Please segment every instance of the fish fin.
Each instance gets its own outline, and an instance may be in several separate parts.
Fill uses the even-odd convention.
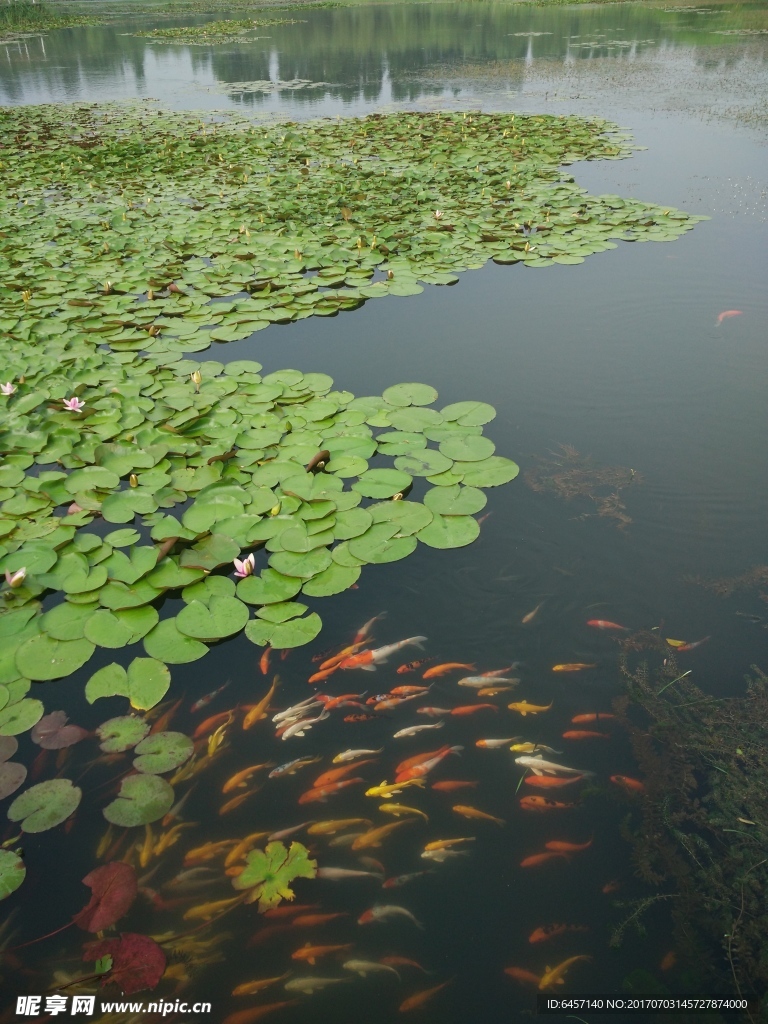
[[[365,665],[359,666],[362,670],[370,672],[376,671],[376,666],[373,664],[368,664],[370,665]]]

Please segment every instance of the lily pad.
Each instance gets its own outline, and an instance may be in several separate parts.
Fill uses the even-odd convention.
[[[477,462],[489,458],[495,452],[495,446],[491,440],[482,436],[461,435],[441,441],[439,446],[440,452],[450,459],[465,462]]]
[[[246,604],[234,597],[212,596],[207,605],[199,601],[191,601],[180,611],[175,620],[177,629],[185,635],[202,640],[214,641],[240,632],[248,621],[249,613]]]
[[[343,566],[333,562],[329,567],[306,582],[302,588],[302,593],[312,597],[329,596],[343,592],[350,588],[360,578],[361,570],[359,566]]]
[[[28,679],[42,681],[56,679],[71,675],[89,660],[95,648],[94,644],[85,639],[66,641],[59,641],[43,633],[28,639],[19,648],[16,654],[16,664],[21,675]]]
[[[389,563],[406,557],[414,551],[417,545],[415,537],[411,536],[399,536],[397,523],[383,522],[374,525],[362,536],[347,542],[350,553],[365,562],[379,564]]]
[[[27,776],[27,770],[25,766],[19,763],[10,761],[5,761],[0,764],[0,800],[4,799],[16,791],[23,783]],[[0,881],[0,889],[2,884]]]
[[[428,385],[416,383],[405,383],[388,387],[383,393],[384,400],[391,405],[399,407],[414,406],[427,406],[437,400],[438,394],[434,388]]]
[[[139,717],[131,715],[111,719],[97,728],[96,733],[101,740],[100,749],[107,753],[121,752],[134,747],[146,737],[150,729],[149,724]]]
[[[256,614],[261,619],[273,623],[281,623],[302,615],[308,610],[307,606],[301,602],[296,602],[290,601],[264,606]]]
[[[502,485],[516,478],[519,473],[519,466],[511,460],[501,456],[492,456],[482,461],[470,463],[456,463],[455,467],[463,468],[463,483],[468,486],[479,487],[489,487]]]
[[[73,745],[87,736],[88,731],[77,725],[67,724],[68,718],[64,711],[54,711],[42,717],[33,728],[30,735],[31,740],[42,748],[50,750],[59,750]]]
[[[452,404],[442,409],[441,414],[445,420],[456,422],[463,426],[475,426],[482,425],[493,420],[496,415],[496,411],[491,405],[481,402],[465,401]]]
[[[249,904],[258,901],[260,914],[276,906],[284,899],[293,900],[295,895],[289,884],[297,878],[314,878],[317,873],[317,862],[310,859],[308,849],[298,842],[292,842],[289,850],[282,842],[275,841],[267,844],[265,851],[253,850],[246,855],[246,864],[244,870],[233,879],[233,887],[238,890],[249,890],[245,902]]]
[[[168,772],[182,764],[190,758],[194,750],[193,741],[183,733],[167,731],[153,734],[139,742],[134,751],[137,756],[133,762],[133,767],[140,773],[159,775]]]
[[[351,487],[364,496],[371,498],[387,498],[399,493],[406,491],[413,481],[408,473],[395,469],[382,469],[369,470],[365,473]]]
[[[133,632],[129,625],[121,621],[116,614],[105,608],[94,611],[85,623],[84,632],[86,639],[98,646],[113,649],[122,648],[133,641]]]
[[[0,900],[5,899],[20,887],[26,875],[26,868],[20,856],[12,851],[0,849]]]
[[[52,779],[33,786],[15,799],[8,810],[8,820],[21,823],[22,830],[27,833],[37,833],[49,830],[65,821],[79,805],[82,795],[81,789],[73,785],[69,779]]]
[[[441,452],[426,448],[404,456],[400,456],[395,459],[395,467],[413,476],[420,476],[427,477],[449,470],[453,464],[451,459]]]
[[[107,821],[122,827],[132,827],[149,824],[162,818],[170,809],[174,802],[174,791],[172,786],[165,780],[155,775],[147,774],[137,774],[123,779],[117,798],[104,808],[103,813]]]
[[[470,516],[456,515],[443,516],[436,513],[431,523],[420,531],[417,535],[419,540],[431,547],[445,549],[466,546],[476,539],[480,532],[480,528],[476,520]]]
[[[289,600],[297,594],[301,588],[301,580],[277,571],[273,568],[266,568],[258,575],[252,575],[241,581],[237,586],[237,594],[240,599],[248,604],[261,605],[276,603]]]
[[[315,612],[303,618],[293,619],[284,623],[273,623],[258,619],[251,620],[246,627],[245,633],[250,641],[261,646],[270,646],[274,649],[283,649],[301,646],[312,641],[319,633],[322,627],[321,619]]]
[[[41,718],[44,712],[44,707],[41,701],[34,698],[24,698],[16,702],[7,704],[0,712],[0,736],[14,736],[25,732],[32,728]]]
[[[144,649],[149,656],[167,664],[186,664],[200,659],[206,654],[208,649],[203,643],[180,632],[176,625],[175,617],[160,621],[144,638],[143,643]]]
[[[307,579],[313,577],[327,568],[331,563],[332,559],[329,551],[325,548],[317,548],[306,553],[280,552],[271,555],[269,561],[272,568],[281,574]]]
[[[443,487],[435,487],[425,493],[424,504],[434,512],[444,515],[472,515],[482,510],[487,502],[487,496],[477,488],[458,485]]]
[[[409,536],[416,533],[432,521],[433,512],[422,503],[403,500],[395,502],[383,502],[370,506],[368,510],[372,517],[374,523],[392,523],[397,525],[396,536]]]
[[[156,659],[151,658],[135,658],[129,666],[127,673],[128,695],[132,707],[138,710],[149,710],[162,700],[170,686],[171,675],[167,665]]]

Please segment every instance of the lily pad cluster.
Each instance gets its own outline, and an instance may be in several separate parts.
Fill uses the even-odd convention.
[[[250,18],[237,20],[228,19],[210,22],[205,25],[157,28],[131,33],[134,35],[158,41],[190,45],[207,45],[249,40],[255,38],[250,34],[262,27],[299,23],[298,19],[274,18],[255,19]]]

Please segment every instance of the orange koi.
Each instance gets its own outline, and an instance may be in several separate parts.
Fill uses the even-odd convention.
[[[615,720],[616,716],[612,714],[601,712],[594,713],[586,713],[573,716],[571,720],[572,724],[579,724],[596,723],[608,720]]]
[[[568,856],[564,853],[560,852],[544,852],[525,857],[520,863],[520,867],[525,868],[539,866],[556,858],[561,858],[567,861],[569,860]]]
[[[588,842],[581,844],[577,844],[565,841],[550,840],[545,843],[545,847],[547,850],[567,853],[583,851],[591,847],[593,842],[593,837]]]
[[[278,924],[261,928],[249,938],[246,944],[248,948],[261,945],[272,939],[277,935],[289,932],[291,928],[291,924]]]
[[[716,322],[718,326],[722,324],[724,320],[740,315],[743,315],[743,311],[737,310],[727,310],[718,314]]]
[[[455,663],[443,663],[436,666],[431,667],[424,672],[422,678],[427,679],[433,678],[448,674],[453,671],[458,670],[473,670],[477,667],[473,664]]]
[[[338,918],[350,916],[345,912],[334,912],[336,913],[316,914],[303,914],[295,917],[292,923],[293,927],[318,927]]]
[[[334,667],[314,673],[307,681],[310,684],[314,684],[323,682],[336,672],[336,667]]]
[[[430,1000],[440,991],[452,983],[453,978],[450,980],[428,989],[420,991],[407,998],[399,1005],[399,1012],[407,1012],[411,1010],[418,1009],[426,1004]]]
[[[465,788],[474,788],[478,786],[478,781],[450,780],[443,780],[432,784],[431,788],[440,792],[450,793]]]
[[[353,640],[353,645],[355,644],[360,645],[368,636],[376,622],[386,617],[387,612],[383,611],[366,622],[357,632]]]
[[[354,778],[337,782],[333,785],[313,788],[307,791],[300,796],[298,803],[303,805],[312,802],[325,802],[331,796],[352,785],[363,783],[365,780],[361,778]]]
[[[526,969],[512,966],[504,969],[504,973],[523,984],[530,985],[538,989],[540,978]]]
[[[417,660],[400,666],[396,670],[398,674],[406,674],[417,670],[432,661],[435,660],[434,657]]]
[[[605,894],[611,894],[617,892],[621,886],[619,881],[615,880],[611,880],[602,887],[601,892]]]
[[[560,924],[552,924],[545,926],[539,927],[532,932],[528,939],[529,943],[534,944],[540,943],[570,932],[585,932],[589,930],[586,926],[580,926]]]
[[[236,845],[237,840],[225,840],[217,842],[209,842],[200,847],[191,850],[186,853],[183,862],[185,867],[205,862],[225,853],[229,851],[232,847]]]
[[[425,974],[429,973],[423,966],[414,960],[397,955],[391,955],[380,958],[380,962],[388,966],[410,966],[420,970]]]
[[[313,784],[315,788],[327,786],[337,782],[357,770],[364,765],[375,763],[377,759],[373,758],[355,762],[352,764],[339,768],[328,770],[317,777]]]
[[[491,709],[497,712],[499,707],[486,703],[477,704],[455,707],[449,712],[453,716],[467,716],[473,714],[478,711],[484,709]]]
[[[407,818],[407,819],[388,824],[368,831],[357,836],[352,843],[352,849],[355,850],[381,846],[382,841],[398,829],[415,822],[415,818]]]
[[[170,723],[181,704],[184,698],[179,698],[168,710],[155,720],[150,730],[150,735],[167,730]]]
[[[268,644],[264,650],[259,661],[259,666],[261,673],[265,676],[268,674],[270,661],[271,648]]]
[[[268,768],[274,767],[274,763],[270,762],[267,763],[251,766],[238,772],[227,780],[222,788],[222,793],[227,793],[236,788],[244,788],[251,777],[256,772]]]
[[[271,834],[263,831],[251,834],[238,843],[230,850],[225,859],[225,867],[229,868],[234,865],[240,860],[244,859],[247,853],[251,851],[256,843]]]
[[[564,983],[564,976],[569,967],[575,963],[581,961],[591,961],[592,957],[587,955],[580,955],[569,958],[556,967],[552,968],[547,967],[544,974],[539,981],[539,990],[543,991],[555,985]]]
[[[503,819],[499,818],[477,809],[468,805],[456,805],[451,809],[457,814],[468,819],[485,820],[491,821],[503,827],[506,823]]]
[[[603,630],[611,630],[628,631],[628,627],[606,620],[596,619],[588,620],[586,624],[591,627]]]
[[[275,675],[272,683],[266,695],[256,704],[249,708],[243,720],[242,727],[244,730],[248,730],[259,721],[266,717],[267,710],[272,699],[280,682],[279,676]]]
[[[429,691],[430,687],[411,685],[401,685],[392,689],[389,693],[393,696],[408,696]]]
[[[308,962],[309,964],[314,965],[318,958],[329,955],[336,952],[344,952],[353,948],[353,944],[337,945],[311,945],[308,941],[304,946],[292,953],[291,958],[295,960],[303,960]]]
[[[285,919],[299,915],[307,912],[316,910],[320,908],[320,904],[295,904],[291,905],[283,905],[266,910],[263,916],[268,919]]]
[[[622,775],[614,775],[610,777],[610,781],[624,789],[628,793],[640,794],[645,792],[645,787],[644,783],[633,778]]]
[[[557,788],[581,781],[586,777],[583,775],[576,775],[568,777],[527,775],[524,779],[524,783],[539,788]]]
[[[250,791],[238,795],[232,798],[220,807],[218,814],[222,816],[236,809],[243,804],[246,800],[255,795],[257,791]]]
[[[543,813],[553,810],[558,810],[571,809],[577,805],[573,804],[560,802],[541,796],[523,796],[519,801],[521,809],[526,810]]]
[[[586,730],[569,730],[562,733],[562,738],[570,740],[580,740],[600,738],[608,739],[612,738],[610,734],[596,731]]]
[[[330,657],[323,661],[320,666],[320,672],[334,670],[339,667],[340,663],[357,652],[364,643],[355,643],[346,647],[337,654]]]
[[[353,703],[365,694],[355,694],[349,693],[326,699],[323,702],[325,710],[329,711],[350,704],[354,706],[362,707],[363,705]],[[316,698],[320,700],[320,695]]]
[[[685,643],[677,646],[677,651],[682,652],[692,651],[712,638],[708,636],[700,640],[693,642],[689,643]]]
[[[247,995],[253,995],[258,993],[270,986],[289,977],[289,972],[281,976],[256,980],[238,985],[232,992],[232,996]]]
[[[223,1020],[222,1024],[253,1024],[267,1015],[279,1009],[294,1006],[300,1002],[296,999],[291,999],[258,1006],[245,1010],[237,1011],[229,1015]]]
[[[553,702],[545,706],[539,706],[531,704],[525,700],[523,701],[509,704],[508,709],[519,713],[524,717],[529,714],[535,714],[545,712],[552,708]]]
[[[574,672],[598,667],[593,663],[561,663],[563,664],[558,664],[552,667],[552,672]]]
[[[401,773],[432,758],[443,755],[449,751],[449,745],[445,745],[438,749],[430,752],[426,752],[411,757],[404,760],[397,765],[396,773]]]
[[[220,725],[231,724],[234,718],[234,710],[229,710],[209,717],[197,726],[192,735],[193,740],[204,738],[214,732]]]

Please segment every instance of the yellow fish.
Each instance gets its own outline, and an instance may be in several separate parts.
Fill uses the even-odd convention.
[[[225,724],[220,726],[208,737],[207,746],[207,753],[209,758],[212,757],[224,742],[228,726]]]
[[[146,868],[150,862],[154,853],[154,847],[155,839],[150,824],[145,824],[145,837],[143,842],[138,846],[139,854],[139,863],[142,868]]]
[[[387,784],[385,779],[380,785],[371,788],[365,792],[366,796],[375,798],[390,799],[395,795],[399,794],[405,788],[409,786],[419,786],[423,788],[426,781],[422,778],[417,778],[399,783]]]
[[[241,860],[254,846],[257,842],[271,834],[268,830],[248,835],[230,850],[225,859],[225,867],[229,867]]]
[[[110,823],[104,835],[99,842],[96,852],[97,859],[100,859],[106,853],[113,841],[113,825]],[[2,844],[2,848],[6,848],[6,843]]]
[[[233,797],[222,805],[219,810],[218,814],[222,816],[234,810],[240,806],[250,797],[251,797],[261,790],[251,790]]]
[[[257,704],[250,708],[243,720],[242,727],[245,730],[249,729],[259,721],[265,717],[270,702],[273,697],[280,682],[279,676],[275,675],[271,686],[266,695]]]
[[[382,841],[399,828],[412,823],[414,819],[410,818],[403,821],[391,823],[371,830],[360,835],[355,839],[351,845],[352,850],[364,849],[371,847],[379,847]]]
[[[232,992],[232,996],[245,995],[251,995],[256,994],[270,986],[278,982],[282,981],[290,976],[290,971],[280,976],[256,980],[238,985]]]
[[[598,667],[593,663],[565,663],[561,664],[558,664],[552,667],[552,671],[557,672],[573,672]]]
[[[448,849],[456,845],[463,843],[475,841],[475,837],[461,837],[463,838],[458,838],[443,840],[437,840],[429,842],[424,847],[425,851],[440,850]]]
[[[505,820],[494,816],[467,805],[455,805],[452,809],[454,812],[466,818],[470,818],[482,820],[489,820],[503,827],[506,823]]]
[[[675,648],[685,646],[686,641],[681,640],[677,640],[669,638],[665,638],[666,643],[671,646]]]
[[[237,840],[225,840],[217,842],[209,842],[191,850],[186,853],[184,859],[184,866],[188,866],[210,860],[228,851],[237,844]]]
[[[243,894],[232,898],[205,903],[187,910],[183,916],[185,920],[210,920],[227,909],[243,901]]]
[[[329,820],[314,823],[306,829],[309,834],[326,835],[333,835],[340,831],[360,825],[371,826],[372,822],[368,819],[356,818],[351,819]]]
[[[539,990],[542,991],[557,984],[564,984],[564,975],[570,966],[576,962],[581,961],[590,961],[593,957],[585,955],[580,955],[569,958],[556,967],[552,968],[547,966],[544,973],[539,981]]]
[[[222,788],[222,793],[227,793],[236,788],[244,788],[254,773],[269,767],[275,767],[273,761],[249,767],[238,772],[229,778]]]
[[[519,712],[524,717],[528,714],[534,714],[548,711],[553,706],[553,702],[546,706],[539,706],[530,704],[526,701],[520,701],[522,702],[511,703],[508,705],[508,709]]]
[[[176,843],[180,837],[181,832],[186,828],[196,827],[198,823],[192,822],[183,822],[174,826],[169,830],[161,834],[157,843],[154,848],[154,856],[159,856]]]
[[[429,819],[426,813],[418,809],[399,804],[382,804],[379,808],[379,812],[390,814],[397,817],[405,815],[416,815],[428,822]]]
[[[562,752],[541,744],[530,742],[522,742],[511,745],[509,749],[513,752],[525,754],[537,751],[542,751],[551,754],[563,753]]]

